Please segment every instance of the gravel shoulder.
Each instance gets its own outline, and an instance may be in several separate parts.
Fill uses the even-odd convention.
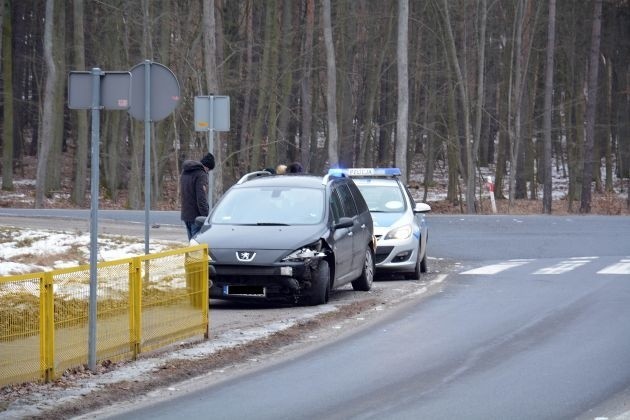
[[[313,349],[369,326],[406,305],[415,304],[434,293],[439,292],[448,273],[453,267],[453,262],[429,258],[429,271],[418,280],[403,280],[395,278],[378,278],[370,292],[356,292],[348,285],[332,291],[329,304],[314,307],[255,305],[212,300],[210,306],[210,339],[198,337],[143,355],[138,360],[116,363],[101,361],[96,372],[91,372],[82,367],[65,373],[61,378],[50,384],[28,383],[0,389],[0,418],[103,418],[130,407],[176,396],[195,388],[229,379],[252,370],[269,366]],[[99,232],[143,237],[144,225],[99,222]],[[185,232],[178,226],[164,226],[151,229],[151,238],[166,240],[181,240]],[[36,227],[40,221],[23,218],[0,217],[0,226],[21,226]],[[81,229],[76,220],[55,220],[55,229]]]

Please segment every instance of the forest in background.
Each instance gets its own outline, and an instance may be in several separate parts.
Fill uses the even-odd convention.
[[[568,210],[589,213],[592,193],[612,191],[615,183],[630,178],[630,0],[257,0],[1,0],[1,159],[2,190],[12,190],[14,177],[24,173],[24,162],[33,157],[37,162],[35,207],[42,207],[44,197],[70,184],[73,205],[84,206],[89,202],[89,112],[67,109],[68,72],[99,68],[106,71],[126,71],[148,58],[173,70],[181,87],[181,102],[171,116],[153,124],[151,150],[152,200],[158,201],[166,183],[177,180],[183,159],[202,157],[207,149],[207,134],[194,131],[193,97],[213,94],[230,96],[231,131],[214,135],[217,164],[214,174],[216,197],[246,172],[298,160],[308,172],[321,174],[332,166],[399,166],[407,177],[411,167],[423,167],[422,182],[431,186],[437,162],[448,168],[448,202],[465,200],[463,208],[473,214],[482,186],[480,168],[493,167],[496,173],[495,194],[499,200],[536,199],[543,188],[543,212],[551,212],[551,164],[568,177]],[[138,209],[143,206],[144,170],[144,124],[122,111],[101,112],[100,175],[102,194],[115,201],[124,196],[126,208]],[[65,176],[59,163],[67,155],[72,156],[72,176]]]

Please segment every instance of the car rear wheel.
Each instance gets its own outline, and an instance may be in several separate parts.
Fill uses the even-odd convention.
[[[329,298],[330,284],[330,271],[328,263],[326,260],[320,260],[317,269],[313,272],[312,287],[312,292],[309,298],[308,303],[313,306],[327,303]]]
[[[359,278],[353,281],[352,282],[352,286],[355,291],[369,291],[371,288],[373,282],[375,269],[374,260],[372,249],[368,246],[366,249],[363,270]]]

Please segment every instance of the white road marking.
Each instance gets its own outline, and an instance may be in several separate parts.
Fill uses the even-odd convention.
[[[594,256],[588,256],[586,257],[571,257],[554,265],[536,270],[533,275],[557,275],[572,271],[593,261],[600,257]],[[460,274],[485,275],[493,275],[509,269],[522,266],[536,259],[514,259],[507,261],[480,267],[459,273]],[[630,274],[630,256],[622,259],[617,263],[605,267],[597,272],[597,274],[618,275],[623,275]],[[438,278],[433,282],[438,283],[444,280],[446,276]]]
[[[630,274],[630,257],[620,260],[620,262],[604,268],[596,273],[599,274]]]
[[[561,262],[550,267],[540,269],[532,274],[539,275],[553,275],[565,273],[571,271],[588,263],[595,259],[599,257],[575,257]]]
[[[534,260],[528,259],[520,259],[518,260],[512,260],[491,265],[489,265],[477,268],[462,272],[460,274],[484,275],[489,275],[496,274],[505,270],[523,265]]]

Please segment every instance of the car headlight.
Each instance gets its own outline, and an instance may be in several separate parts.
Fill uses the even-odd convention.
[[[411,225],[405,225],[397,228],[393,229],[386,234],[388,235],[385,235],[384,239],[396,239],[400,240],[409,238],[410,237],[412,232],[412,228]]]
[[[314,243],[300,248],[294,251],[281,260],[285,262],[290,261],[302,261],[314,258],[324,257],[325,253],[321,251],[321,240]]]

